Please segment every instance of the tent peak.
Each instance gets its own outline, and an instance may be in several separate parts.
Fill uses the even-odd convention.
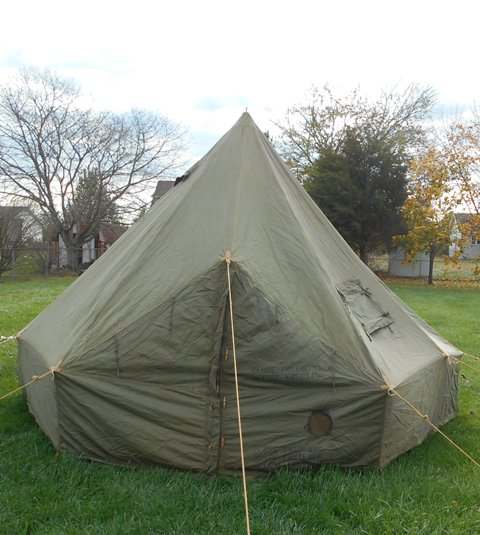
[[[255,122],[250,114],[247,110],[245,110],[240,117],[239,121],[237,122],[249,122],[255,124]]]

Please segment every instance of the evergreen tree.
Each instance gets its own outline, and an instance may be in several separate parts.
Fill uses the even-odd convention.
[[[365,130],[349,128],[339,149],[324,151],[313,165],[308,169],[305,187],[315,201],[353,249],[357,251],[363,260],[367,261],[367,252],[379,246],[390,248],[392,235],[398,233],[401,225],[401,208],[406,198],[407,174],[407,158],[405,153],[389,140],[369,136]]]

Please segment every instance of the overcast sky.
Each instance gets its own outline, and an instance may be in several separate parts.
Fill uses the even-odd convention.
[[[479,9],[475,0],[435,1],[426,0],[340,1],[246,1],[116,0],[53,1],[49,0],[2,2],[2,22],[0,34],[0,81],[4,81],[21,65],[48,67],[77,80],[99,108],[121,111],[134,107],[156,110],[185,125],[190,130],[191,158],[200,157],[237,118],[246,107],[263,130],[271,129],[271,120],[281,117],[286,107],[301,100],[312,85],[328,84],[339,93],[357,87],[371,96],[384,87],[402,87],[412,82],[434,86],[438,96],[439,110],[461,110],[480,100],[479,41]]]

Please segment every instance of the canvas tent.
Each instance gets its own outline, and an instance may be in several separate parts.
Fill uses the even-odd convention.
[[[246,465],[248,470],[272,471],[283,465],[315,465],[332,462],[344,466],[383,465],[421,442],[431,429],[399,399],[388,395],[391,386],[431,417],[434,424],[441,425],[456,415],[458,381],[456,369],[449,357],[462,355],[405,306],[357,257],[293,177],[249,115],[245,112],[231,130],[165,195],[90,268],[19,335],[19,372],[23,382],[53,366],[56,373],[28,388],[28,404],[37,422],[56,447],[98,461],[126,463],[157,463],[206,472],[239,470],[239,447],[229,325],[225,251],[231,251],[232,292]]]

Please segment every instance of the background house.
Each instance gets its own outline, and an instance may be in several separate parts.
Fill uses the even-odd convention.
[[[461,226],[471,221],[472,215],[467,213],[457,213],[452,227],[451,238],[451,244],[449,247],[449,256],[452,257],[458,253],[459,247],[458,243],[462,238]],[[466,237],[466,245],[464,246],[460,256],[463,259],[473,259],[480,258],[480,235],[471,235]]]
[[[88,264],[94,261],[106,251],[128,228],[124,225],[109,223],[101,223],[97,232],[94,237],[82,244],[77,252],[79,265]],[[60,234],[55,233],[49,241],[49,247],[50,267],[63,268],[69,265],[67,248]],[[77,230],[76,224],[71,231],[75,234]]]

